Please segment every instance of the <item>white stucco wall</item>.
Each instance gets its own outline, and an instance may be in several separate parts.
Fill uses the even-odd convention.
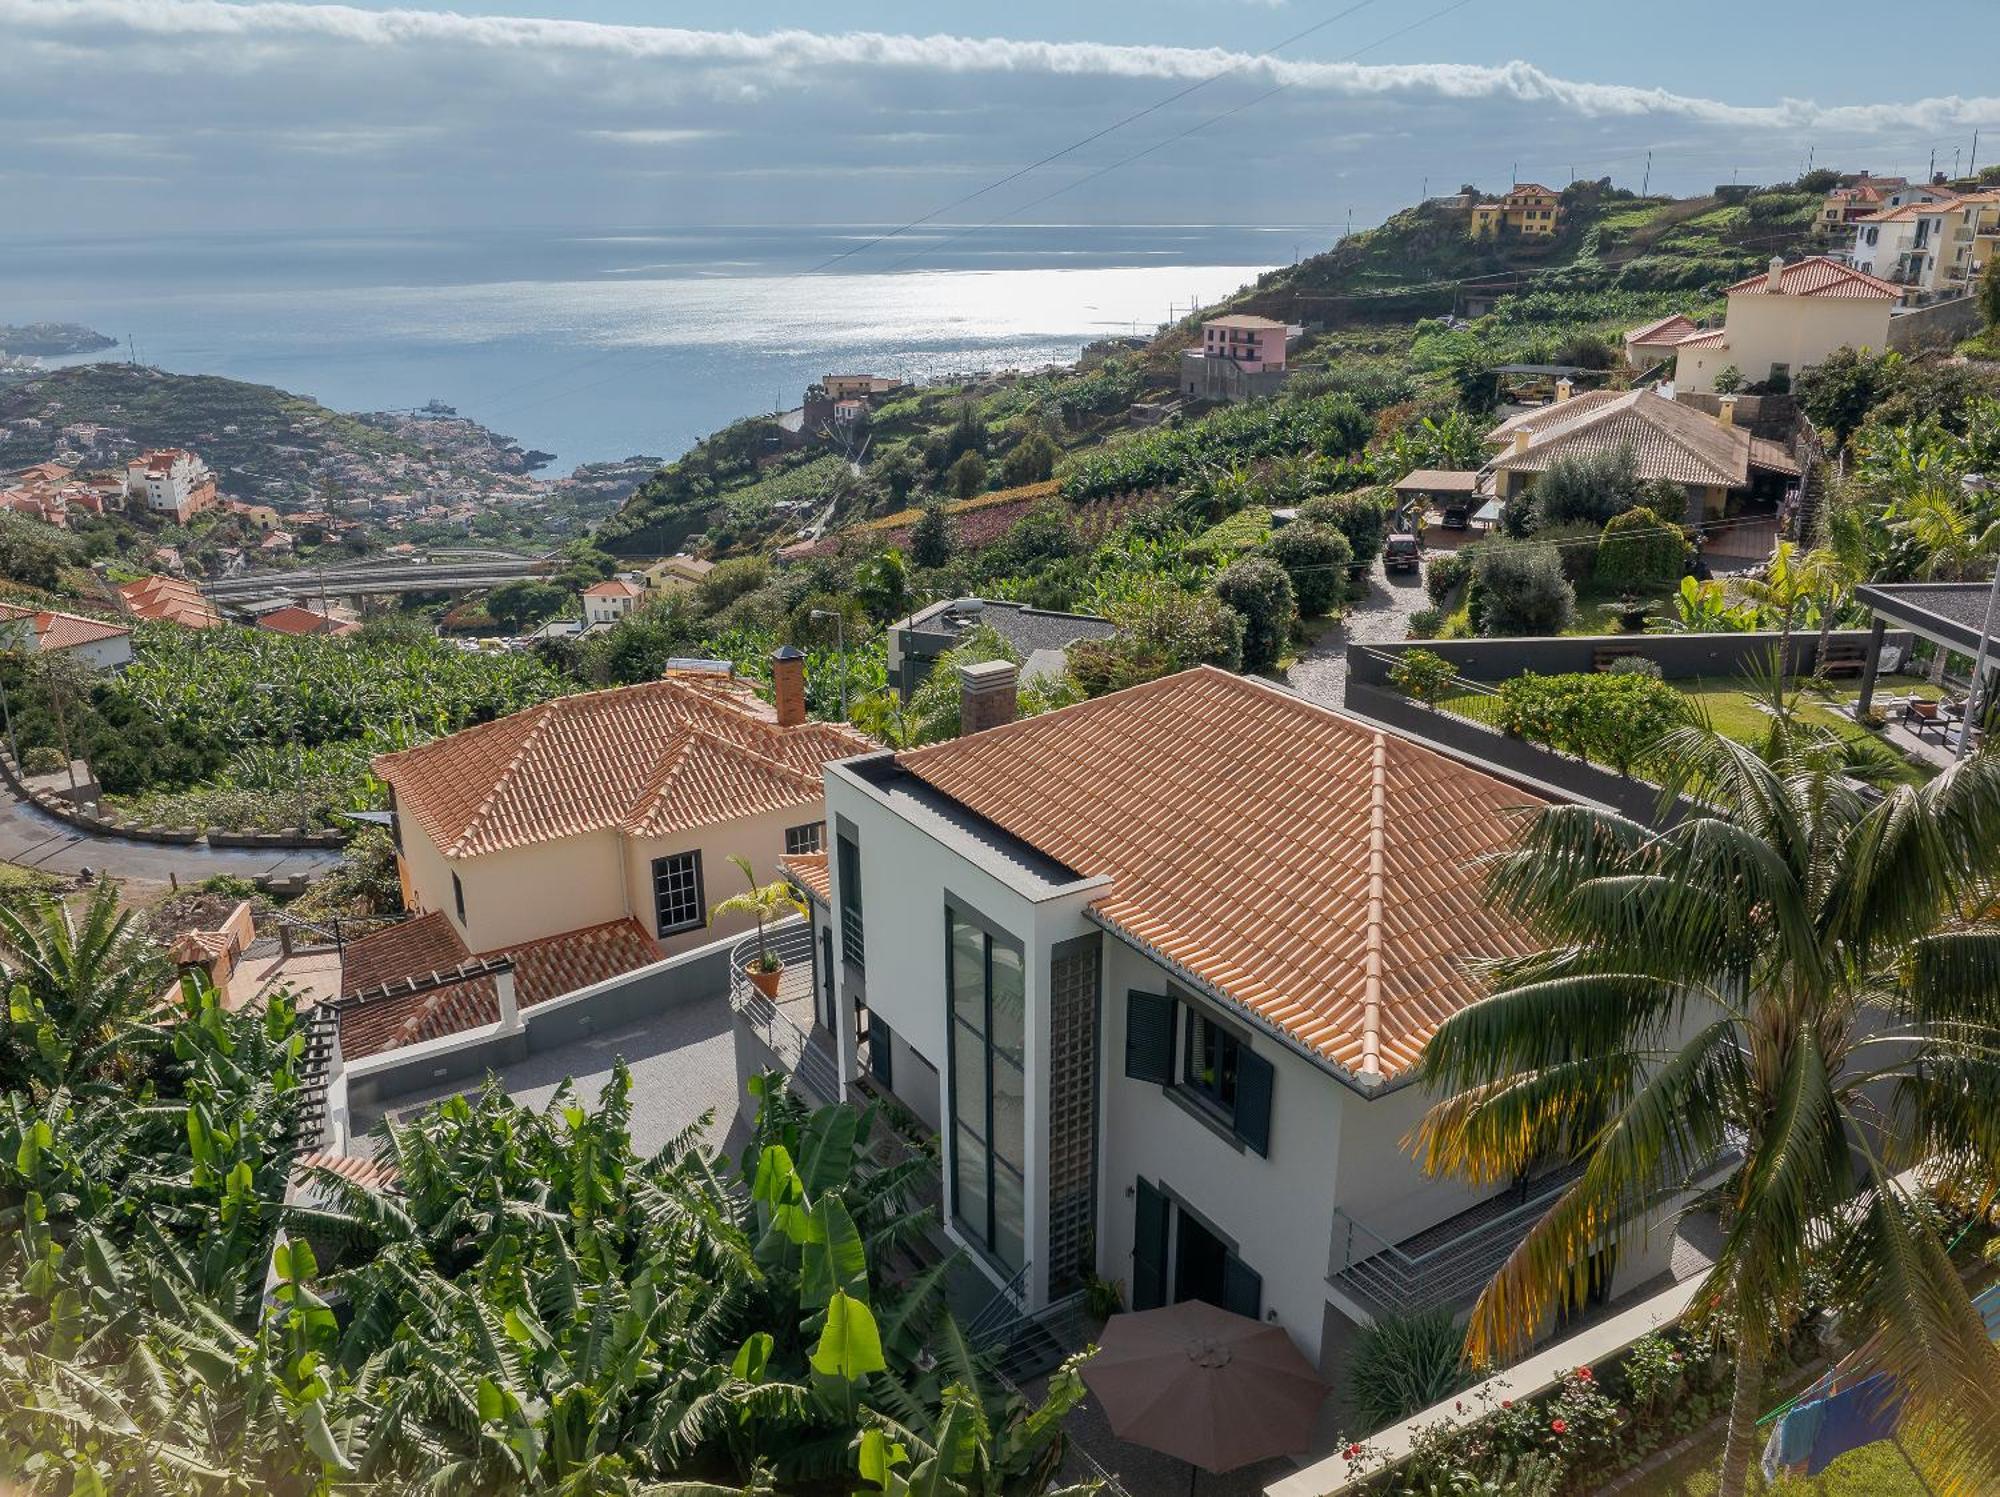
[[[1801,369],[1818,364],[1842,346],[1879,352],[1886,347],[1892,300],[1821,296],[1809,297],[1745,293],[1730,297],[1726,325],[1730,355],[1747,382],[1766,380],[1774,363],[1787,363],[1794,378]]]
[[[743,934],[755,927],[748,917],[732,916],[714,924],[663,937],[658,930],[652,861],[678,851],[701,851],[705,903],[708,907],[745,890],[741,873],[728,859],[740,855],[750,860],[760,885],[781,878],[777,860],[784,854],[786,829],[821,820],[821,808],[816,804],[684,831],[662,838],[622,838],[621,914],[630,912],[669,956],[728,935]]]

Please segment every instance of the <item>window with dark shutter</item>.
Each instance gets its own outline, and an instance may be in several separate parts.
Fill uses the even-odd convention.
[[[1137,1187],[1132,1283],[1132,1307],[1135,1312],[1159,1307],[1166,1304],[1168,1240],[1171,1203],[1166,1196],[1141,1177]]]
[[[1232,1130],[1246,1147],[1267,1158],[1269,1153],[1274,1074],[1270,1061],[1246,1049],[1239,1050],[1236,1060],[1235,1097]]]
[[[1130,991],[1128,995],[1125,1074],[1133,1079],[1165,1085],[1173,1081],[1174,1000],[1166,995]]]
[[[1232,1254],[1225,1259],[1223,1266],[1223,1308],[1251,1319],[1260,1319],[1262,1313],[1261,1290],[1261,1276]]]

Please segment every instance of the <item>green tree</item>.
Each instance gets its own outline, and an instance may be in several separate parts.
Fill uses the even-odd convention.
[[[988,468],[985,458],[976,450],[964,452],[953,464],[947,475],[947,481],[952,492],[960,499],[969,499],[983,492],[987,486]]]
[[[934,499],[925,505],[919,518],[910,533],[908,543],[910,559],[918,568],[933,569],[948,565],[956,549],[956,539],[950,516],[941,501]]]
[[[1537,479],[1529,495],[1534,531],[1577,522],[1598,528],[1640,502],[1641,488],[1635,455],[1628,445],[1613,450],[1594,453],[1558,456]]]
[[[558,612],[567,601],[568,596],[563,589],[552,583],[529,579],[519,579],[499,585],[486,598],[487,613],[509,634],[519,634],[530,630]]]
[[[1480,633],[1490,636],[1543,636],[1560,634],[1574,616],[1575,596],[1558,554],[1552,547],[1530,543],[1492,542],[1477,547],[1468,590],[1468,610]]]
[[[1645,592],[1673,582],[1682,574],[1688,548],[1680,527],[1642,504],[1606,520],[1593,564],[1592,579],[1601,587],[1616,593]]]
[[[920,466],[911,458],[906,447],[899,446],[888,450],[870,468],[870,474],[885,490],[893,504],[899,507],[906,504],[922,473]]]
[[[1309,523],[1330,525],[1341,532],[1348,542],[1352,561],[1367,567],[1382,554],[1390,526],[1393,496],[1389,490],[1377,488],[1338,494],[1323,494],[1307,498],[1298,506],[1298,519]]]
[[[1981,313],[1989,330],[2000,329],[2000,256],[1990,260],[1981,274],[1978,286],[1978,294]]]
[[[1008,486],[1018,486],[1045,481],[1050,478],[1061,451],[1047,433],[1038,428],[1026,435],[1008,452],[1001,465],[1002,482]]]
[[[1288,572],[1300,615],[1315,618],[1329,612],[1347,597],[1354,554],[1344,533],[1331,525],[1301,519],[1274,531],[1265,548],[1266,554]]]
[[[2000,1010],[2000,933],[1990,895],[2000,872],[2000,757],[1975,756],[1922,788],[1898,787],[1873,804],[1844,784],[1833,734],[1791,724],[1765,757],[1704,727],[1682,728],[1661,745],[1669,793],[1697,792],[1711,807],[1660,832],[1601,809],[1573,804],[1541,810],[1492,873],[1491,899],[1543,944],[1498,971],[1494,995],[1447,1020],[1424,1050],[1420,1077],[1440,1096],[1415,1135],[1425,1168],[1491,1185],[1573,1157],[1582,1169],[1482,1292],[1468,1325],[1468,1352],[1480,1362],[1505,1358],[1587,1289],[1587,1262],[1646,1231],[1647,1215],[1742,1143],[1723,1188],[1726,1234],[1697,1306],[1724,1315],[1736,1369],[1720,1493],[1744,1494],[1772,1356],[1828,1292],[1844,1332],[1897,1377],[1920,1463],[1956,1474],[1955,1490],[1990,1490],[2000,1479],[2000,1360],[1920,1197],[1898,1170],[1928,1160],[1957,1180],[2000,1181]]]
[[[1795,387],[1800,406],[1818,429],[1832,434],[1836,445],[1844,445],[1861,426],[1900,359],[1893,353],[1867,354],[1845,345],[1827,355],[1822,361],[1799,372]]]
[[[1730,364],[1722,367],[1716,374],[1712,382],[1712,389],[1719,394],[1729,394],[1741,391],[1745,383],[1744,378],[1737,366]]]
[[[906,569],[902,552],[892,547],[877,552],[857,564],[852,581],[854,593],[876,622],[889,622],[904,613],[909,603]]]
[[[1111,611],[1119,632],[1108,640],[1082,640],[1070,648],[1070,672],[1087,695],[1094,697],[1203,664],[1234,670],[1242,669],[1245,627],[1243,617],[1213,594],[1188,591],[1166,581],[1151,580],[1137,588]]]
[[[982,625],[965,633],[954,647],[934,661],[928,674],[912,695],[899,723],[890,724],[899,729],[907,744],[939,742],[958,737],[961,730],[961,686],[957,667],[1002,659],[1021,665],[1019,653],[992,627]]]
[[[1250,556],[1233,563],[1218,576],[1213,586],[1216,596],[1243,618],[1242,668],[1249,672],[1265,672],[1277,667],[1298,614],[1291,580],[1281,565],[1267,557]]]
[[[120,1049],[132,1028],[156,1006],[172,972],[162,953],[135,928],[130,911],[121,911],[116,886],[103,880],[79,913],[58,899],[39,899],[22,908],[0,906],[0,980],[8,994],[8,1026],[0,1040],[0,1089],[46,1095],[59,1090],[106,1086],[134,1069]]]
[[[1434,707],[1457,678],[1456,668],[1451,661],[1431,650],[1417,649],[1399,653],[1389,672],[1389,680],[1401,691],[1427,706]]]

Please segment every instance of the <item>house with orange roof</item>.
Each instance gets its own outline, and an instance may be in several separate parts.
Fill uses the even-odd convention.
[[[135,618],[145,621],[174,623],[189,628],[219,628],[223,621],[218,611],[196,585],[183,579],[154,575],[120,585],[117,589],[123,608]]]
[[[988,1276],[1037,1311],[1081,1292],[1093,1277],[1123,1284],[1133,1310],[1195,1298],[1285,1326],[1304,1353],[1330,1371],[1356,1328],[1388,1315],[1467,1303],[1569,1174],[1565,1165],[1489,1191],[1423,1175],[1403,1142],[1432,1099],[1413,1081],[1424,1044],[1443,1022],[1483,996],[1474,962],[1526,953],[1534,940],[1486,900],[1481,860],[1509,844],[1517,815],[1546,804],[1547,793],[1253,678],[1203,667],[1026,720],[1016,720],[1012,664],[962,667],[964,737],[840,762],[825,771],[831,853],[788,859],[787,874],[811,903],[815,945],[838,980],[829,1006],[840,1081],[888,1094],[939,1132],[946,1229]],[[1661,1266],[1653,1253],[1614,1265],[1612,1290],[1642,1282]]]
[[[16,604],[0,603],[0,648],[29,653],[62,652],[96,669],[120,669],[132,660],[131,630],[124,626],[76,614],[35,609]]]
[[[625,617],[646,591],[642,585],[623,577],[615,577],[595,584],[583,590],[582,597],[586,626],[602,625],[608,626]]]
[[[342,637],[358,633],[361,627],[359,621],[295,604],[273,609],[259,615],[256,620],[256,628],[295,637],[308,636]]]
[[[1529,236],[1547,236],[1556,233],[1560,222],[1560,192],[1537,183],[1517,183],[1501,199],[1478,202],[1472,205],[1469,232],[1473,238],[1494,238],[1504,231]]]
[[[811,721],[806,714],[804,655],[788,646],[773,656],[774,707],[726,669],[682,668],[655,682],[566,696],[374,761],[391,790],[399,868],[407,907],[443,915],[469,952],[481,953],[629,919],[670,955],[743,928],[741,920],[709,928],[709,907],[739,890],[731,856],[747,857],[762,883],[777,878],[779,858],[822,846],[824,764],[875,749],[874,742],[846,725]]]
[[[1681,315],[1650,323],[1625,335],[1629,355],[1639,359],[1674,358],[1673,384],[1676,391],[1713,392],[1717,375],[1732,367],[1746,383],[1788,387],[1795,376],[1843,347],[1878,352],[1888,347],[1890,320],[1903,288],[1834,258],[1820,254],[1789,263],[1775,255],[1766,270],[1729,286],[1724,326],[1703,330]]]

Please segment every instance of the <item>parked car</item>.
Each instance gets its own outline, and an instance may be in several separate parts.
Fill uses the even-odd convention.
[[[1392,572],[1400,571],[1417,572],[1420,568],[1423,552],[1421,541],[1416,535],[1408,533],[1392,533],[1387,539],[1383,558],[1385,571]]]

